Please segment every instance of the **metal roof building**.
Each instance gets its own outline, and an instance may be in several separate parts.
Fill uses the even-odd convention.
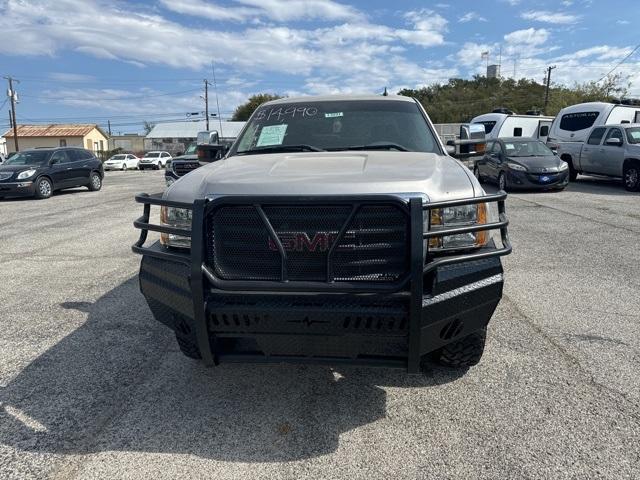
[[[205,131],[206,127],[205,121],[197,121],[195,122],[169,122],[156,124],[146,137],[151,140],[160,139],[196,139],[198,132]],[[244,126],[246,122],[225,121],[219,122],[216,118],[209,121],[209,129],[218,131],[220,139],[233,139],[237,137]]]

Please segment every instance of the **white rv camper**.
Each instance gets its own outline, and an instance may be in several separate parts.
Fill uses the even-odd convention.
[[[472,119],[470,123],[479,123],[484,125],[487,139],[495,138],[514,137],[526,137],[537,138],[543,141],[546,141],[550,126],[554,117],[535,115],[523,115],[493,112],[481,115]]]
[[[599,102],[587,102],[566,107],[559,112],[551,126],[547,143],[550,148],[557,150],[560,143],[565,142],[585,142],[592,127],[626,123],[640,123],[640,106],[618,104]]]

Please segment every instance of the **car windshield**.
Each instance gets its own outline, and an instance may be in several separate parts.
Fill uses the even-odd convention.
[[[48,151],[27,151],[15,154],[4,163],[4,165],[27,165],[42,166],[46,164],[48,160],[50,152]]]
[[[192,155],[196,153],[197,144],[193,143],[191,144],[190,144],[184,153],[184,155]]]
[[[230,155],[289,151],[389,150],[441,153],[439,145],[417,105],[413,102],[385,100],[349,100],[343,101],[284,103],[263,106],[256,110],[243,133],[231,150]]]
[[[110,158],[112,159],[109,160],[125,160],[126,158],[126,156],[124,155],[116,155]]]
[[[150,152],[145,155],[145,158],[156,158],[160,157],[160,152]]]
[[[554,156],[553,152],[543,143],[537,140],[532,140],[528,141],[505,141],[504,143],[506,155],[512,157],[542,156]]]
[[[627,127],[626,132],[628,143],[633,144],[639,144],[640,142],[640,127],[634,127],[632,128],[628,128]]]

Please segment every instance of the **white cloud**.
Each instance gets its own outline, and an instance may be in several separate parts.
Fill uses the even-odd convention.
[[[160,0],[161,4],[168,9],[181,14],[190,15],[217,21],[230,20],[240,22],[248,22],[262,17],[281,22],[292,20],[306,19],[343,20],[359,18],[361,14],[355,9],[349,6],[338,3],[332,0],[235,0],[232,6],[226,7],[210,1],[202,0]]]
[[[471,11],[467,13],[458,19],[459,24],[460,23],[466,23],[472,21],[485,22],[488,20],[476,12]]]
[[[537,46],[546,43],[550,35],[548,30],[544,29],[538,29],[530,28],[528,29],[518,30],[505,35],[503,37],[507,44],[521,46],[521,45],[530,46]]]
[[[565,12],[554,12],[543,10],[537,11],[533,11],[522,12],[521,18],[545,23],[558,24],[572,24],[577,22],[581,16]]]
[[[628,20],[621,19],[616,21],[616,23],[620,25],[626,25],[630,24],[630,21]]]
[[[90,82],[95,80],[94,76],[84,74],[80,74],[61,72],[52,72],[48,75],[51,80],[58,82],[76,83],[74,82]]]

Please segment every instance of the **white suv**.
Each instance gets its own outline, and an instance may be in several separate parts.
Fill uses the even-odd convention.
[[[162,151],[153,151],[148,153],[139,161],[139,168],[142,170],[149,168],[155,169],[157,170],[166,166],[167,162],[171,161],[172,157],[168,152]]]

